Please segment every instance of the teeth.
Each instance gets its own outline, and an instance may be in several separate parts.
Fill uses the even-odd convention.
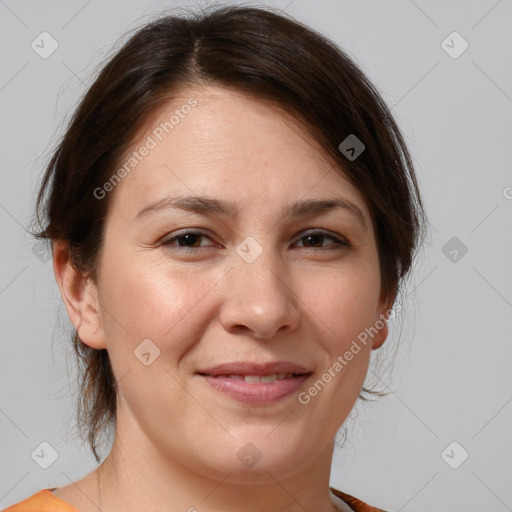
[[[293,373],[280,373],[278,374],[274,374],[263,376],[245,376],[244,380],[248,383],[269,383],[293,377]]]
[[[280,380],[291,378],[293,377],[293,373],[281,373],[277,374],[273,374],[262,376],[257,376],[245,375],[247,376],[231,374],[227,375],[218,375],[217,377],[234,379],[235,380],[243,380],[248,383],[271,383]]]
[[[219,375],[219,377],[228,378],[230,378],[236,380],[244,380],[244,377],[241,375]]]

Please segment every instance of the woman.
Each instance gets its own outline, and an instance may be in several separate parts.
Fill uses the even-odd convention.
[[[387,322],[422,235],[424,213],[411,161],[399,131],[377,92],[349,58],[325,38],[285,16],[267,10],[245,7],[224,7],[200,15],[162,17],[139,30],[105,66],[81,102],[45,173],[38,200],[42,229],[36,236],[52,241],[54,273],[70,319],[76,330],[73,345],[84,366],[80,418],[97,461],[97,438],[110,424],[116,428],[112,451],[95,471],[71,485],[41,491],[6,511],[39,510],[94,512],[163,510],[212,511],[377,511],[361,500],[328,486],[334,439],[362,391],[371,352],[380,348],[387,338]]]

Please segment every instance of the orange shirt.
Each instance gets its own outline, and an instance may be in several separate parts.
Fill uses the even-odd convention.
[[[348,494],[342,492],[331,487],[330,489],[332,492],[334,494],[345,502],[356,512],[386,512],[382,509],[371,506],[356,498]]]
[[[5,509],[3,512],[80,512],[79,510],[51,493],[52,489],[43,489],[26,499]],[[358,499],[352,496],[332,488],[330,489],[333,493],[348,504],[356,512],[385,512],[380,509],[370,506]]]

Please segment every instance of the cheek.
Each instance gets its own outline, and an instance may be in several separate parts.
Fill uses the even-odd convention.
[[[304,301],[304,314],[309,315],[316,324],[325,331],[325,342],[328,346],[329,352],[345,350],[345,346],[350,344],[363,331],[375,323],[380,291],[380,274],[377,267],[372,264],[366,264],[362,261],[354,264],[343,266],[330,272],[318,273],[314,276],[302,277],[300,295]]]
[[[368,369],[371,350],[371,338],[367,331],[375,324],[380,288],[380,274],[376,261],[368,258],[367,262],[351,260],[351,264],[330,273],[317,274],[316,279],[303,279],[301,296],[306,297],[304,313],[316,327],[318,349],[323,352],[322,365],[316,380],[303,396],[304,402],[310,400],[313,408],[324,409],[324,413],[333,418],[333,423],[342,422],[354,404],[362,388]]]
[[[123,353],[131,353],[146,339],[151,340],[162,353],[174,353],[176,357],[185,352],[196,340],[207,319],[205,315],[199,315],[200,305],[218,279],[210,275],[203,275],[198,280],[196,272],[166,267],[162,264],[145,262],[145,258],[130,256],[120,257],[116,255],[115,261],[108,258],[107,252],[104,259],[100,293],[100,301],[102,308],[102,323],[110,354],[114,364],[116,359],[124,358]]]
[[[316,326],[317,346],[316,353],[322,362],[322,366],[317,373],[316,378],[306,390],[298,397],[300,402],[316,414],[330,418],[333,436],[354,405],[360,393],[368,371],[371,349],[371,339],[366,332],[375,322],[375,314],[379,291],[378,275],[370,272],[360,274],[356,271],[338,274],[315,282],[315,287],[311,286],[307,304],[303,311],[310,317],[312,323]]]

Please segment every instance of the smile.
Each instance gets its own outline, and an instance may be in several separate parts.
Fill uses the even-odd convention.
[[[226,396],[239,402],[248,403],[252,405],[269,405],[292,396],[300,391],[304,381],[309,378],[312,372],[304,374],[282,373],[257,376],[253,375],[240,375],[236,374],[222,375],[214,375],[200,374],[201,378],[212,388],[223,396]]]

